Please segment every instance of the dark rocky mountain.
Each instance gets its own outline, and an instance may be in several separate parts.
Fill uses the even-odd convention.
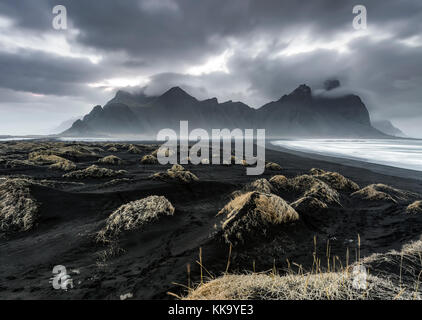
[[[398,128],[393,125],[390,120],[379,120],[375,121],[372,121],[372,125],[377,129],[385,134],[397,137],[407,137],[407,135],[402,131]]]
[[[251,129],[265,128],[267,137],[381,137],[385,135],[372,126],[367,108],[357,95],[348,95],[340,97],[315,96],[307,85],[301,85],[288,95],[282,96],[279,100],[271,102],[258,109],[254,109],[243,103],[230,101],[219,103],[217,99],[213,98],[201,101],[193,97],[179,87],[172,88],[160,96],[150,97],[142,93],[134,94],[122,91],[118,91],[115,97],[103,107],[97,106],[81,120],[76,121],[69,130],[61,134],[68,136],[105,135],[120,135],[129,134],[155,137],[156,133],[163,128],[179,129],[180,120],[189,120],[189,129],[202,128],[206,130],[229,128]],[[326,89],[330,90],[335,88],[340,84],[332,81],[326,84]]]

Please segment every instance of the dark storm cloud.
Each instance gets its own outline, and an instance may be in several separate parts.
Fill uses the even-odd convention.
[[[44,30],[51,27],[51,16],[52,8],[47,1],[19,0],[20,1],[6,0],[0,0],[0,14],[13,19],[17,27],[22,28]]]
[[[61,57],[32,50],[24,50],[13,53],[8,53],[0,52],[0,64],[2,68],[0,75],[0,87],[11,89],[18,91],[25,91],[39,94],[64,95],[76,96],[81,95],[81,91],[85,90],[86,84],[101,79],[102,71],[98,66],[94,65],[85,59],[75,58]]]
[[[107,83],[108,79],[141,77],[149,80],[146,93],[158,94],[178,84],[200,98],[216,96],[221,100],[241,100],[257,107],[270,100],[277,99],[303,82],[311,85],[317,92],[327,78],[339,78],[343,84],[340,90],[359,93],[364,99],[373,114],[378,117],[410,117],[421,116],[422,54],[422,1],[414,0],[359,1],[353,0],[316,0],[299,2],[295,0],[130,0],[121,1],[111,0],[62,1],[0,0],[0,17],[10,19],[13,24],[10,31],[28,34],[28,38],[35,34],[59,35],[65,38],[72,50],[82,53],[88,52],[103,58],[95,65],[85,56],[58,56],[50,50],[40,52],[25,46],[13,51],[3,50],[0,36],[0,62],[2,69],[0,76],[0,87],[25,92],[84,97],[91,102],[101,89],[88,87],[88,83]],[[368,36],[354,38],[352,7],[357,4],[364,4],[368,11]],[[51,26],[53,5],[66,5],[70,29],[79,32],[55,31]],[[205,63],[226,51],[231,53],[225,61],[227,70],[213,69],[192,73],[189,69]],[[292,54],[280,54],[283,50],[296,46],[295,39],[312,48]],[[330,41],[348,49],[343,52],[334,46],[323,46]],[[104,103],[110,94],[108,90],[97,103]]]
[[[294,0],[229,0],[203,0],[199,1],[185,0],[174,1],[170,0],[129,0],[125,1],[101,0],[101,6],[97,0],[79,1],[64,0],[60,2],[68,8],[70,19],[81,32],[77,40],[86,45],[105,50],[123,50],[136,57],[140,56],[153,62],[158,62],[162,59],[190,64],[192,62],[220,51],[227,45],[226,41],[227,37],[246,37],[251,33],[269,33],[275,36],[293,28],[307,26],[312,29],[316,37],[331,37],[340,30],[350,29],[353,17],[351,8],[358,3],[354,0],[335,1],[331,0],[317,0],[301,2]],[[421,34],[422,2],[418,1],[400,0],[374,1],[357,1],[367,6],[369,24],[384,26],[391,25],[401,37]]]

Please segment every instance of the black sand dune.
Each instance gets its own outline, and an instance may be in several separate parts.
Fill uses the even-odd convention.
[[[190,281],[197,282],[200,278],[200,269],[196,262],[201,247],[203,265],[212,274],[218,276],[226,269],[229,244],[224,238],[221,223],[226,217],[217,214],[232,198],[235,191],[242,193],[247,184],[259,178],[269,179],[276,175],[283,175],[288,179],[305,174],[309,175],[309,169],[316,168],[338,173],[356,182],[360,188],[379,183],[422,195],[422,181],[403,176],[403,171],[377,166],[378,173],[371,169],[326,161],[274,150],[267,149],[266,160],[280,164],[282,168],[280,172],[268,170],[260,177],[247,176],[245,167],[241,165],[220,166],[208,165],[184,165],[184,169],[196,175],[200,179],[186,184],[176,180],[159,181],[150,178],[154,173],[166,171],[172,167],[153,164],[141,164],[142,157],[153,152],[157,146],[137,145],[140,153],[129,152],[129,144],[97,144],[80,143],[78,152],[62,152],[56,149],[73,146],[71,144],[41,141],[37,142],[7,142],[0,145],[0,178],[24,177],[31,181],[30,192],[39,205],[39,217],[34,228],[24,232],[3,232],[0,241],[0,299],[119,299],[122,294],[132,293],[134,299],[173,299],[166,292],[184,294],[184,289],[174,283],[188,284],[187,265],[191,266]],[[362,197],[352,197],[350,191],[333,190],[338,193],[341,205],[330,205],[323,211],[298,209],[299,220],[269,228],[265,234],[252,229],[248,235],[248,240],[233,246],[230,267],[231,272],[250,270],[264,271],[273,268],[274,264],[281,270],[286,267],[286,259],[308,267],[312,265],[313,240],[316,235],[318,251],[323,253],[329,239],[332,253],[344,261],[347,247],[354,256],[359,233],[361,240],[360,256],[364,257],[376,253],[384,253],[420,238],[422,227],[422,214],[406,214],[406,207],[416,200],[409,196],[408,200],[392,202],[381,200],[371,201]],[[97,234],[105,225],[107,217],[123,205],[152,195],[164,196],[175,208],[174,215],[162,216],[138,230],[122,232],[118,238],[106,243],[96,241]],[[80,171],[93,165],[115,171],[126,170],[108,177],[62,178],[66,172],[28,161],[28,153],[39,149],[50,150],[75,164]],[[54,265],[64,265],[74,280],[74,288],[67,291],[53,289],[49,282]],[[121,164],[98,163],[99,159],[113,154],[122,160]],[[290,204],[303,195],[300,190],[285,196],[285,200]]]

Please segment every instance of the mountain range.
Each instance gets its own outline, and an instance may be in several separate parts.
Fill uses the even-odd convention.
[[[97,105],[83,119],[75,121],[69,130],[63,131],[62,136],[105,136],[136,135],[149,136],[154,138],[158,131],[164,128],[169,128],[178,131],[180,120],[189,120],[189,129],[200,128],[207,130],[229,128],[252,129],[265,128],[267,137],[307,137],[311,138],[337,137],[341,138],[354,137],[370,137],[374,138],[387,137],[384,133],[372,126],[368,110],[359,96],[352,94],[341,96],[315,95],[309,86],[302,84],[289,94],[282,96],[279,100],[270,102],[257,109],[252,108],[241,102],[228,101],[221,103],[215,98],[199,100],[189,94],[179,87],[174,87],[159,96],[148,96],[143,93],[131,93],[121,90],[116,93],[115,97],[103,106]],[[332,83],[325,89],[328,91],[333,89]]]

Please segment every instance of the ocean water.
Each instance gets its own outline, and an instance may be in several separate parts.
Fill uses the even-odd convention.
[[[422,171],[422,140],[392,139],[304,139],[300,140],[277,140],[270,143],[292,150],[349,159],[357,160],[377,164],[387,165],[395,167]]]
[[[32,140],[35,138],[24,138],[18,137],[20,138],[13,137],[9,137],[11,138],[0,138],[0,142],[3,141],[5,142],[10,141],[19,141]]]

